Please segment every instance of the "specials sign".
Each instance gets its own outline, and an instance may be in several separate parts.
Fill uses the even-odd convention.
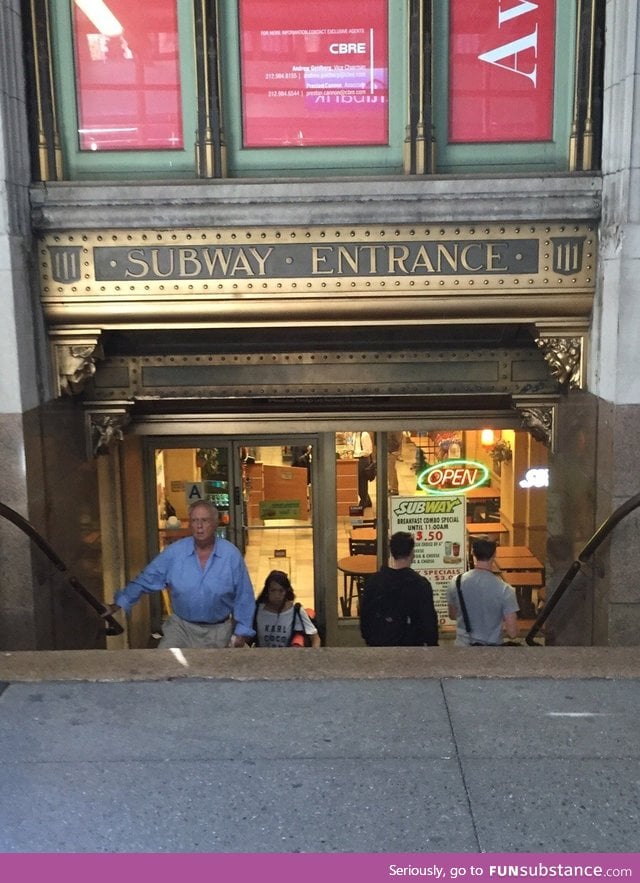
[[[447,495],[433,499],[428,497],[392,497],[390,501],[390,520],[391,532],[404,531],[411,533],[415,542],[413,568],[427,578],[432,586],[436,611],[440,625],[448,623],[447,590],[457,575],[465,570],[466,562],[465,545],[466,499],[463,494],[449,491]]]

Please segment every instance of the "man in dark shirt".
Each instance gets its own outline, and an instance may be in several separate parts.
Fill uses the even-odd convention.
[[[428,580],[411,569],[414,556],[414,540],[412,534],[405,532],[396,532],[390,539],[390,556],[389,565],[382,566],[379,571],[366,579],[361,599],[360,626],[362,636],[368,646],[438,646],[438,626],[431,585]]]

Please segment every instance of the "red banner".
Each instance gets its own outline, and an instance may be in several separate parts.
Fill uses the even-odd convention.
[[[154,0],[152,14],[147,4],[123,0],[75,0],[73,17],[80,146],[81,150],[183,149],[183,139],[179,68],[176,0]]]
[[[243,120],[243,143],[245,147],[290,147],[388,144],[388,61],[387,0],[323,0],[317,3],[292,3],[288,0],[240,0],[241,60]]]
[[[449,142],[472,142],[545,141],[552,139],[555,35],[555,2],[551,0],[474,0],[450,0]]]

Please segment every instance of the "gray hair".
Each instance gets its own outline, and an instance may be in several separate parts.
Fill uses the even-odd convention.
[[[191,517],[193,510],[197,508],[206,508],[209,512],[214,519],[215,517],[216,523],[219,519],[219,512],[216,506],[211,502],[207,500],[197,500],[190,504],[188,512],[190,518]]]

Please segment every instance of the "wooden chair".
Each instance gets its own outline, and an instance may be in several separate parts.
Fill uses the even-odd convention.
[[[360,519],[356,522],[352,523],[351,527],[351,531],[356,531],[359,529],[376,529],[377,525],[377,519],[373,518],[373,519]]]
[[[349,555],[352,556],[363,554],[375,555],[377,551],[375,540],[367,540],[350,537],[349,540]]]

